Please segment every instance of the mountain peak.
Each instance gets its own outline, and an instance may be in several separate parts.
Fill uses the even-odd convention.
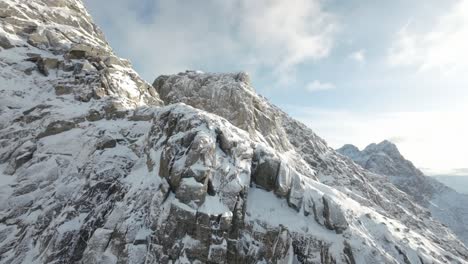
[[[360,152],[359,148],[352,144],[345,144],[340,148],[336,150],[341,154],[353,158],[351,159],[359,157],[361,154],[361,150]]]
[[[363,151],[365,153],[375,153],[382,152],[394,158],[398,159],[402,159],[403,157],[400,152],[398,148],[395,144],[388,140],[384,140],[378,144],[374,143],[373,143],[367,146]]]
[[[360,151],[358,147],[352,144],[346,144],[342,146],[341,149],[348,149],[354,151]]]
[[[379,145],[377,146],[386,147],[392,147],[397,148],[396,144],[395,144],[392,142],[386,139],[384,140],[376,145]]]
[[[392,142],[388,140],[384,140],[379,143],[371,143],[360,152],[355,146],[348,144],[337,150],[341,154],[349,157],[364,168],[369,170],[375,173],[390,176],[417,176],[422,175],[422,172],[416,168],[413,164],[402,156],[397,146]]]
[[[367,146],[363,151],[359,151],[354,145],[347,144],[336,151],[348,157],[364,168],[378,174],[384,175],[396,186],[402,191],[413,197],[416,202],[424,207],[429,208],[434,218],[450,227],[465,243],[468,243],[468,229],[466,223],[468,223],[468,217],[463,212],[468,210],[468,196],[458,193],[454,190],[431,178],[426,176],[409,161],[404,158],[400,153],[396,145],[388,140],[385,140],[377,144],[373,143]],[[460,210],[457,204],[463,204],[465,210]]]

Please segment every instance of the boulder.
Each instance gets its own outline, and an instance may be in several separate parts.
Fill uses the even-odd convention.
[[[31,24],[27,23],[29,24],[25,24],[22,30],[22,33],[27,34],[32,34],[36,32],[37,32],[38,28],[38,25],[34,24]]]
[[[122,59],[112,55],[107,57],[106,57],[103,59],[104,63],[107,67],[112,67],[115,65],[121,66],[124,67],[129,67],[131,66],[129,61],[127,60]]]
[[[36,63],[38,68],[39,72],[46,76],[50,75],[49,74],[49,71],[53,69],[57,69],[59,65],[59,60],[55,58],[39,58]]]
[[[9,49],[14,47],[6,36],[0,36],[0,47],[4,49]]]
[[[103,263],[105,264],[113,262],[109,260],[110,257],[105,255],[104,253],[108,246],[113,234],[114,230],[112,230],[101,228],[97,228],[94,232],[87,244],[88,244],[87,250],[83,253],[83,263]]]
[[[326,195],[324,195],[322,199],[323,201],[323,216],[325,220],[325,225],[328,229],[333,230],[338,234],[340,234],[345,230],[347,229],[348,225],[344,214],[342,210],[339,205],[334,202],[331,198]]]
[[[294,172],[291,172],[292,169],[283,162],[281,162],[280,165],[277,177],[276,176],[275,194],[276,194],[281,197],[286,197],[290,191],[292,182],[291,175],[294,175]]]
[[[172,190],[178,190],[179,186],[182,179],[182,174],[184,169],[183,166],[179,166],[175,165],[177,161],[177,157],[180,156],[178,150],[178,146],[170,145],[164,148],[161,154],[160,158],[159,175],[167,180]]]
[[[38,71],[45,76],[49,76],[49,70],[56,69],[58,69],[60,64],[58,59],[54,58],[44,58],[39,55],[35,54],[28,54],[29,56],[30,57],[25,60],[28,61],[33,62],[36,64],[37,68]]]
[[[209,263],[219,263],[221,264],[226,263],[227,247],[227,242],[224,240],[223,239],[223,243],[219,245],[211,245],[209,249],[208,258]]]
[[[280,165],[280,160],[274,157],[263,156],[263,154],[257,152],[254,157],[256,165],[254,167],[252,175],[252,181],[258,186],[266,190],[270,191],[275,189],[276,183],[276,179],[279,171]]]
[[[303,203],[304,215],[307,216],[312,215],[317,223],[323,226],[325,225],[324,211],[323,198],[323,193],[320,192],[310,191],[304,195],[303,199]]]
[[[32,159],[33,155],[36,150],[36,144],[31,141],[27,141],[24,143],[12,153],[9,164],[8,165],[4,172],[5,174],[10,175],[14,174],[17,169],[27,162]]]
[[[28,40],[27,42],[31,45],[38,48],[48,48],[49,46],[49,41],[46,35],[35,30],[33,31],[32,27],[27,29],[25,33],[31,32],[28,38]]]
[[[177,199],[175,199],[171,202],[169,214],[166,223],[164,233],[168,235],[161,239],[165,239],[161,242],[169,249],[173,246],[175,241],[184,237],[187,233],[191,233],[195,229],[196,221],[196,211],[189,206],[181,202]]]
[[[38,186],[36,183],[30,183],[16,189],[12,195],[14,196],[18,196],[30,193],[36,190],[37,190]]]
[[[116,147],[117,143],[117,140],[109,136],[105,136],[100,139],[99,140],[96,146],[96,149],[99,150],[103,150],[108,148],[112,148]]]
[[[87,121],[94,122],[100,120],[104,118],[100,112],[96,110],[92,109],[91,109],[85,117]]]
[[[196,208],[204,203],[207,190],[207,184],[205,184],[198,182],[193,178],[183,178],[180,183],[179,187],[176,192],[176,197],[183,203],[191,206]]]
[[[73,88],[71,86],[63,85],[56,85],[55,87],[54,85],[55,93],[58,97],[59,96],[70,94],[73,92]]]
[[[210,175],[212,166],[215,162],[215,142],[213,142],[212,138],[206,134],[202,133],[199,133],[192,139],[187,140],[190,145],[190,150],[187,154],[186,162],[185,163],[186,171],[184,174],[185,177],[194,177],[197,181],[201,182],[205,180]]]
[[[56,31],[49,30],[45,30],[45,34],[48,40],[49,46],[56,50],[66,50],[66,49],[68,46],[68,40],[61,34],[60,34]]]
[[[92,98],[93,97],[95,99],[101,99],[108,95],[106,89],[104,87],[100,86],[95,86],[93,90]]]
[[[46,127],[46,129],[37,136],[38,139],[49,136],[58,134],[72,129],[77,127],[77,124],[73,122],[63,120],[59,120],[51,123]]]
[[[67,57],[69,59],[84,59],[88,57],[98,57],[103,55],[107,53],[106,52],[100,48],[91,46],[86,44],[81,44],[81,43],[73,46],[68,50]]]
[[[75,64],[74,66],[73,73],[75,75],[82,73],[89,73],[97,70],[91,63],[86,60],[84,62],[80,62]]]
[[[246,83],[244,84],[250,85],[251,83],[250,77],[248,73],[246,72],[240,72],[235,76],[235,80],[239,82]]]
[[[302,205],[303,198],[304,188],[301,181],[301,177],[299,174],[295,173],[291,176],[291,181],[292,181],[290,190],[287,201],[290,207],[291,207],[299,211]]]
[[[221,216],[219,223],[219,226],[220,230],[224,231],[228,231],[230,228],[232,224],[233,217],[233,213],[229,211],[228,212],[224,212]]]
[[[114,119],[120,119],[126,117],[127,113],[123,105],[117,102],[108,102],[110,103],[106,104],[103,108],[105,114],[105,118],[108,120]]]

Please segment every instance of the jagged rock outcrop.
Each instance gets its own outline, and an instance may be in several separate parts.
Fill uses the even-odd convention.
[[[399,151],[396,145],[389,141],[385,140],[378,144],[372,143],[361,151],[355,146],[348,144],[339,149],[337,151],[350,158],[355,162],[364,168],[376,173],[387,176],[390,181],[401,190],[411,196],[418,204],[429,209],[433,218],[452,229],[455,234],[466,244],[468,244],[468,195],[461,194],[430,177],[426,176],[409,161],[404,158]]]
[[[0,39],[0,172],[0,263],[358,263],[467,263],[468,251],[447,229],[428,217],[428,212],[415,204],[383,177],[372,174],[339,155],[309,129],[255,94],[245,73],[227,74],[208,74],[189,72],[157,78],[153,87],[145,82],[132,70],[129,61],[117,58],[79,0],[0,0],[0,32],[5,38]]]
[[[412,229],[428,228],[428,225],[420,223],[421,217],[429,219],[430,213],[411,201],[414,199],[404,195],[384,177],[364,170],[359,166],[340,155],[327,146],[326,142],[304,125],[288,116],[288,115],[251,91],[255,90],[246,83],[237,79],[238,74],[209,74],[193,71],[188,71],[175,75],[158,77],[153,84],[163,100],[168,104],[182,102],[203,110],[212,111],[228,120],[234,125],[240,128],[251,127],[258,127],[266,123],[256,121],[256,112],[248,108],[239,107],[238,99],[230,100],[230,94],[235,94],[240,90],[246,101],[261,102],[256,104],[262,115],[274,121],[257,130],[275,131],[265,134],[286,142],[278,145],[263,138],[261,133],[253,133],[255,138],[280,152],[287,153],[288,166],[308,178],[317,179],[321,182],[336,189],[362,204],[373,208],[387,217],[405,218],[405,224]],[[274,190],[276,194],[284,192],[284,188],[277,190],[273,189],[278,183],[280,167],[277,157],[261,155],[264,157],[260,163],[256,165],[261,173],[253,173],[251,177],[257,181],[256,186],[269,191]],[[290,191],[289,204],[292,208],[300,208],[302,201],[302,196],[298,199],[294,199],[295,194],[305,192],[301,187],[295,191]],[[444,233],[440,228],[436,228],[431,236],[435,238]],[[244,119],[240,123],[238,117],[252,116],[251,120]],[[413,215],[407,216],[406,210],[411,211]],[[224,105],[220,110],[215,105]],[[285,178],[289,181],[294,178]],[[222,88],[222,92],[217,91]]]
[[[236,126],[249,132],[252,137],[263,140],[268,144],[284,151],[291,149],[290,144],[284,140],[285,136],[284,132],[280,127],[280,120],[275,116],[272,107],[262,98],[257,95],[250,84],[248,75],[242,72],[235,74],[205,74],[195,71],[188,71],[177,75],[167,76],[160,76],[153,83],[153,85],[163,101],[172,103],[183,102],[189,105],[197,106],[211,113],[218,115],[227,119]]]

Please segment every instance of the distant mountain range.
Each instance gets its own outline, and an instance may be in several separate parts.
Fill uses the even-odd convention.
[[[447,186],[461,193],[468,194],[468,175],[466,176],[440,175],[433,175],[435,176],[431,176]]]
[[[451,176],[441,177],[442,180],[451,183],[445,185],[437,180],[438,177],[431,177],[424,175],[422,171],[416,168],[413,163],[403,157],[399,151],[396,145],[386,140],[378,144],[373,143],[369,145],[361,151],[354,145],[348,144],[337,150],[340,153],[352,159],[352,160],[366,169],[377,174],[384,175],[401,190],[413,197],[414,201],[431,211],[432,217],[451,228],[458,237],[468,245],[468,196],[456,191],[456,189],[450,187],[458,184],[457,189],[466,189],[468,181],[462,181],[468,178]]]

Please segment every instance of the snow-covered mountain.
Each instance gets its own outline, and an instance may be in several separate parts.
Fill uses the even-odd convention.
[[[369,172],[336,152],[309,129],[255,93],[246,73],[215,74],[190,71],[170,76],[161,76],[151,85],[142,80],[127,61],[116,56],[79,0],[0,0],[0,263],[468,263],[468,250],[446,227],[431,219],[427,210],[412,201],[412,197],[400,191],[384,177]]]
[[[400,189],[412,197],[419,204],[429,209],[433,218],[451,228],[458,237],[468,245],[468,195],[462,194],[448,187],[431,177],[426,176],[409,161],[404,158],[400,153],[395,144],[388,141],[384,141],[378,144],[371,144],[361,151],[356,147],[352,145],[345,145],[337,151],[349,157],[364,168],[378,174],[385,175]]]

